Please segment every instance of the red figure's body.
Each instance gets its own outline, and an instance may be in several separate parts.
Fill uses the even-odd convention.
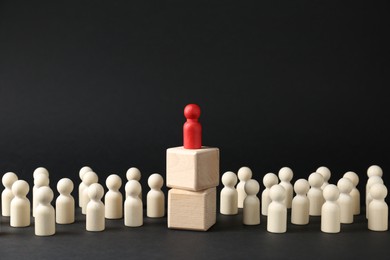
[[[187,120],[184,124],[183,129],[183,144],[185,149],[200,149],[202,145],[202,127],[198,120],[200,116],[201,111],[199,106],[195,104],[189,104],[185,107],[184,112],[184,116],[185,116]]]

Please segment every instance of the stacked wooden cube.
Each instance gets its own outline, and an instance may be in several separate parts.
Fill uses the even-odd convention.
[[[167,149],[166,159],[167,161],[166,175],[167,187],[171,188],[168,193],[168,228],[191,230],[206,231],[216,223],[216,213],[217,209],[216,200],[217,193],[216,188],[219,184],[219,149],[215,148],[202,146],[200,149],[186,149],[182,146]]]

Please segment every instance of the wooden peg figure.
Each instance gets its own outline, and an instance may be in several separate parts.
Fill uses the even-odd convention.
[[[322,205],[321,214],[321,231],[327,233],[339,233],[341,228],[340,215],[340,207],[337,201],[339,197],[339,190],[335,184],[329,184],[324,188],[323,193],[324,198],[326,202]]]
[[[310,174],[308,179],[309,185],[310,183],[310,188],[307,195],[310,202],[309,208],[309,212],[310,216],[320,216],[321,214],[321,209],[324,202],[323,194],[323,190],[321,188],[323,184],[324,180],[323,176],[319,173],[315,172],[311,174]]]
[[[143,205],[142,201],[139,197],[139,193],[141,192],[141,186],[139,182],[135,180],[131,180],[127,182],[125,186],[125,190],[128,195],[125,200],[124,207],[124,222],[125,226],[132,227],[138,227],[143,225]]]
[[[78,188],[78,204],[80,208],[82,207],[83,203],[81,202],[82,198],[83,190],[85,189],[85,185],[83,181],[83,178],[84,174],[90,171],[94,171],[88,166],[83,166],[79,171],[79,177],[81,181]]]
[[[293,196],[293,186],[291,183],[291,181],[293,177],[293,172],[291,168],[287,167],[284,167],[279,170],[278,174],[280,181],[280,183],[279,184],[285,188],[286,193],[285,202],[287,209],[290,209],[291,207]]]
[[[310,188],[310,186],[307,180],[303,179],[300,179],[295,182],[294,186],[294,190],[296,194],[296,195],[293,199],[292,203],[291,216],[291,223],[297,225],[305,225],[309,223],[309,207],[310,203],[308,197],[307,199],[307,194]]]
[[[230,171],[226,171],[222,176],[222,183],[224,186],[221,191],[220,194],[220,213],[224,215],[234,215],[238,214],[238,207],[237,202],[238,198],[237,189],[236,191],[235,186],[237,183],[237,177],[235,173]]]
[[[86,207],[86,231],[103,231],[105,228],[105,206],[101,200],[104,194],[104,190],[102,185],[98,183],[93,183],[87,188],[89,199],[89,201]]]
[[[272,173],[268,173],[264,175],[263,180],[263,184],[265,187],[265,188],[262,193],[261,200],[261,211],[262,215],[267,216],[268,214],[268,207],[271,202],[271,200],[269,194],[270,188],[275,185],[278,184],[278,177],[276,174]]]
[[[323,177],[324,181],[321,187],[322,191],[329,183],[329,180],[331,176],[331,172],[330,169],[324,166],[320,166],[322,167],[317,168],[316,172],[320,173]]]
[[[343,224],[349,224],[353,223],[353,202],[352,198],[350,194],[353,188],[353,184],[352,183],[349,179],[345,178],[341,178],[337,183],[337,186],[339,190],[340,194],[338,199],[338,203],[340,207],[340,222]]]
[[[12,186],[12,190],[14,197],[11,202],[10,207],[10,227],[26,227],[31,224],[30,213],[31,207],[30,202],[27,197],[26,197],[29,191],[29,186],[27,182],[23,180],[17,180]]]
[[[383,171],[381,167],[377,165],[371,165],[367,170],[367,175],[368,179],[366,183],[365,196],[366,199],[368,195],[368,181],[369,181],[371,177],[376,176],[381,177],[381,179],[383,175]],[[366,203],[366,211],[367,213],[368,206]]]
[[[270,197],[272,201],[268,208],[267,227],[267,231],[273,233],[285,233],[287,230],[287,209],[286,205],[284,201],[286,196],[286,192],[282,185],[273,185],[270,191]]]
[[[36,192],[37,202],[38,204],[35,211],[35,224],[34,222],[35,230],[35,235],[40,236],[50,236],[55,234],[55,212],[54,207],[50,204],[54,197],[54,192],[47,186],[43,186],[38,188]]]
[[[140,182],[141,178],[141,173],[139,169],[135,167],[132,167],[128,169],[126,173],[126,177],[127,181],[134,180]],[[140,199],[142,200],[142,185],[141,187],[141,192],[139,194]],[[130,194],[126,194],[125,198],[128,198],[126,197]]]
[[[32,193],[33,205],[32,211],[33,213],[33,217],[35,217],[35,210],[38,204],[36,193],[37,191],[40,187],[49,186],[49,179],[46,174],[40,173],[36,175],[35,179],[34,177],[33,195]]]
[[[165,196],[161,189],[163,185],[164,181],[162,176],[160,174],[154,173],[148,178],[148,184],[150,188],[149,192],[147,194],[147,217],[156,218],[164,217],[165,213]]]
[[[69,224],[74,223],[75,219],[75,201],[71,193],[74,189],[74,185],[72,181],[68,178],[63,178],[57,182],[57,189],[59,193],[59,195],[56,200],[56,209],[55,207],[56,213],[56,223],[59,224]]]
[[[372,198],[372,200],[369,205],[368,211],[369,211],[368,225],[368,229],[374,231],[388,231],[388,206],[385,200],[387,194],[387,190],[386,186],[380,183],[378,183],[373,185],[370,189],[370,193]]]
[[[259,184],[256,180],[253,179],[249,180],[245,183],[245,191],[247,195],[244,201],[243,206],[243,224],[246,225],[256,225],[260,224],[260,201],[257,196],[258,193],[260,188]]]
[[[187,149],[200,149],[202,145],[202,127],[198,120],[200,116],[201,112],[200,108],[198,105],[194,104],[189,104],[185,107],[184,112],[184,116],[185,116],[187,120],[184,124],[183,129],[183,140],[184,148]]]
[[[12,172],[8,172],[3,175],[2,179],[2,183],[5,188],[2,192],[1,196],[2,206],[2,216],[9,217],[10,215],[10,204],[12,200],[14,197],[14,195],[12,191],[12,186],[18,179],[17,175]]]
[[[375,175],[370,177],[369,177],[366,185],[367,195],[365,199],[366,207],[366,217],[368,220],[369,216],[369,210],[368,212],[369,205],[372,200],[372,199],[371,195],[370,190],[373,185],[378,183],[383,184],[384,184],[382,177]]]
[[[246,181],[250,180],[252,177],[252,172],[250,168],[245,166],[239,169],[237,174],[238,176],[239,182],[236,187],[236,188],[238,195],[238,208],[243,208],[243,203],[246,196],[245,189],[244,189]]]
[[[88,187],[93,184],[96,183],[98,183],[98,175],[94,172],[90,171],[90,172],[85,173],[83,177],[83,182],[85,186],[83,189],[82,198],[81,196],[82,208],[82,214],[86,214],[86,208],[89,201],[90,200],[88,194]]]
[[[108,189],[107,193],[106,193],[104,198],[105,210],[105,217],[108,219],[121,219],[123,216],[123,198],[121,193],[119,190],[122,184],[122,180],[121,180],[120,176],[119,176],[115,174],[112,174],[107,177],[106,181],[106,185]]]
[[[344,178],[350,179],[353,184],[353,188],[351,192],[350,193],[351,196],[353,201],[353,214],[355,215],[359,215],[361,210],[360,207],[360,193],[357,187],[357,186],[359,182],[359,177],[355,172],[349,171],[343,175],[343,179]]]

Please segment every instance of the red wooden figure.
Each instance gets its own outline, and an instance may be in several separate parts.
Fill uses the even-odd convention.
[[[202,145],[202,127],[198,120],[199,116],[200,118],[201,111],[199,106],[195,104],[189,104],[185,107],[184,112],[184,116],[185,116],[187,120],[184,124],[183,127],[183,144],[185,149],[200,149]]]

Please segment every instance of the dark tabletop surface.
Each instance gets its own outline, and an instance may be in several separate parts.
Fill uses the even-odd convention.
[[[320,217],[311,217],[309,225],[299,226],[288,224],[287,234],[273,234],[266,231],[266,218],[262,216],[260,225],[254,226],[243,226],[242,221],[242,210],[236,216],[224,216],[217,213],[217,223],[207,232],[173,230],[167,229],[166,218],[153,219],[145,217],[143,226],[138,228],[124,227],[123,220],[106,220],[106,229],[102,232],[86,232],[85,227],[85,216],[76,211],[76,223],[69,225],[56,225],[56,235],[48,237],[35,237],[33,224],[28,228],[13,228],[9,226],[9,218],[1,217],[0,247],[1,259],[16,259],[20,258],[31,259],[113,259],[123,258],[158,259],[162,258],[185,259],[214,259],[253,258],[323,259],[338,258],[351,259],[355,257],[361,259],[373,257],[384,258],[390,253],[390,232],[375,232],[367,230],[367,222],[364,213],[354,218],[354,224],[342,225],[340,234],[327,234],[320,231]],[[291,219],[289,211],[288,221]]]

